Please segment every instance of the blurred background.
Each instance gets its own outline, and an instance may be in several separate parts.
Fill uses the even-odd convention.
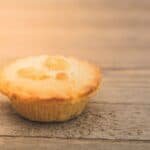
[[[44,53],[53,54],[59,54],[75,56],[93,61],[99,64],[104,68],[146,68],[150,67],[150,37],[150,0],[127,0],[123,1],[119,0],[12,0],[6,0],[4,1],[0,1],[0,59],[4,61],[4,60],[16,57],[31,55],[46,54]]]

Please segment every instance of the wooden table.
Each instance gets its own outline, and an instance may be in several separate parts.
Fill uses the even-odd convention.
[[[124,1],[116,0],[34,0],[18,0],[12,1],[10,0],[0,1],[0,56],[1,64],[12,58],[30,55],[47,54],[59,54],[76,56],[96,63],[103,68],[103,82],[101,90],[96,97],[92,99],[84,113],[78,118],[65,123],[38,123],[25,120],[16,114],[9,102],[4,96],[0,96],[0,149],[11,149],[15,150],[18,149],[22,150],[29,149],[48,149],[57,150],[61,149],[72,150],[80,149],[91,150],[126,150],[143,150],[150,149],[150,0],[128,0]]]

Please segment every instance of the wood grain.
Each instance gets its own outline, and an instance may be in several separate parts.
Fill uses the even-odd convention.
[[[97,94],[94,98],[92,98],[91,102],[102,103],[113,103],[132,104],[150,104],[150,100],[149,102],[150,96],[150,70],[127,70],[122,69],[118,70],[104,70],[103,73],[103,78],[101,87]]]
[[[24,119],[17,115],[12,109],[7,101],[0,100],[0,119],[2,120],[0,123],[0,136],[7,136],[36,137],[59,138],[69,138],[73,139],[77,138],[86,139],[104,139],[133,140],[150,140],[150,122],[148,118],[150,114],[149,109],[150,109],[150,105],[137,105],[111,104],[94,104],[90,103],[87,108],[85,112],[78,118],[65,123],[46,123],[48,124],[32,122]]]
[[[57,139],[39,138],[32,138],[26,137],[28,138],[16,137],[11,138],[9,137],[1,137],[0,140],[0,149],[7,150],[14,150],[19,149],[23,150],[32,149],[40,150],[42,149],[47,150],[51,149],[55,150],[68,149],[69,147],[69,150],[84,150],[82,149],[90,150],[94,148],[94,150],[110,150],[111,147],[111,150],[121,149],[124,150],[130,149],[131,150],[145,150],[150,148],[150,143],[146,142],[134,141],[135,142],[127,141],[129,142],[123,141],[113,141],[97,140],[93,141],[89,140],[75,140],[67,139],[69,140]],[[15,145],[15,147],[13,146],[11,145]]]

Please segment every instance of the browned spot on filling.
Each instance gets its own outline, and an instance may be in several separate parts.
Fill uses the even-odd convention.
[[[50,78],[51,77],[45,74],[45,73],[40,70],[36,69],[32,67],[26,67],[28,68],[23,68],[19,70],[18,69],[18,73],[21,77],[30,79],[35,80],[42,80]]]
[[[62,73],[57,73],[56,75],[56,79],[59,80],[67,80],[68,79],[68,75],[66,73],[60,72]]]
[[[68,61],[67,63],[63,58],[58,58],[54,57],[53,59],[53,57],[49,57],[46,61],[45,63],[46,67],[47,67],[51,70],[55,70],[58,71],[63,70],[67,70],[69,67]]]

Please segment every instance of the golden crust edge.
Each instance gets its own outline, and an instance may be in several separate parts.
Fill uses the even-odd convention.
[[[68,102],[69,101],[73,102],[77,100],[82,99],[82,97],[88,96],[87,97],[99,89],[102,79],[102,72],[100,68],[94,64],[92,64],[87,61],[82,61],[78,59],[71,57],[69,57],[78,60],[83,63],[85,63],[89,65],[90,68],[91,66],[95,73],[95,78],[93,82],[88,86],[83,89],[75,99],[74,98],[66,97],[61,97],[57,96],[49,98],[40,98],[36,96],[33,97],[33,96],[34,95],[30,96],[27,94],[19,94],[21,93],[20,91],[15,93],[16,92],[9,92],[13,89],[10,90],[7,83],[3,84],[1,84],[2,82],[6,82],[4,77],[3,76],[3,70],[9,65],[20,59],[18,58],[16,58],[3,65],[1,68],[3,68],[0,70],[0,89],[1,93],[2,93],[7,96],[11,99],[14,97],[21,100],[32,101],[64,101]],[[25,58],[32,57],[30,56],[26,57],[22,58],[24,59]]]

